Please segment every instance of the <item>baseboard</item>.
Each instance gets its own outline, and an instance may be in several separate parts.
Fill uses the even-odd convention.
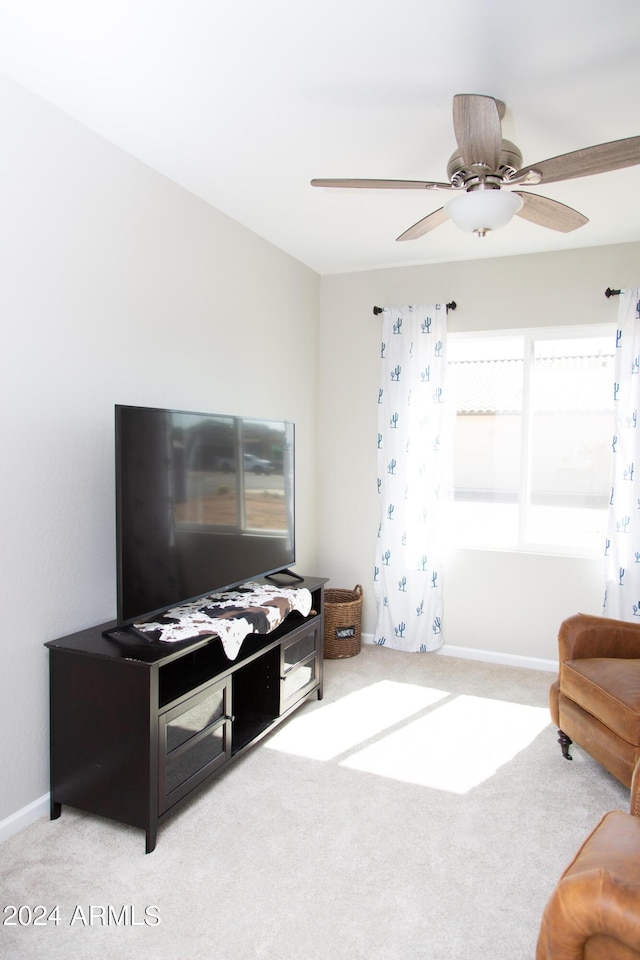
[[[438,654],[499,664],[553,672],[558,673],[558,661],[503,653],[449,645],[445,645],[437,651]]]
[[[558,669],[558,661],[505,653],[450,645],[446,644],[436,652],[440,655],[493,663],[539,670],[557,673]],[[362,634],[362,643],[373,644],[373,634]]]
[[[50,798],[48,793],[41,797],[11,815],[4,820],[0,822],[0,843],[1,843],[23,830],[34,822],[46,816],[48,817],[50,812]]]

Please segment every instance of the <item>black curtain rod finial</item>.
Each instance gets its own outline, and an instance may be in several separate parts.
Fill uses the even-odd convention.
[[[608,299],[612,296],[616,296],[621,294],[621,289],[613,289],[608,287],[605,291],[605,295]]]

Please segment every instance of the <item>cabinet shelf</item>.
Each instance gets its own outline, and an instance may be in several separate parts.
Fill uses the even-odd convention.
[[[232,746],[232,757],[237,754],[250,744],[257,741],[262,735],[274,725],[276,719],[272,715],[256,712],[247,711],[240,717],[236,717],[233,723]]]
[[[212,638],[206,645],[185,654],[179,658],[159,667],[158,705],[161,709],[177,701],[197,688],[223,673],[228,666],[228,661],[224,655],[218,638]]]

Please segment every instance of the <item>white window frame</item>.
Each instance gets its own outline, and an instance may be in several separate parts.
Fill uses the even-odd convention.
[[[518,513],[517,542],[509,545],[454,543],[456,549],[514,553],[545,554],[584,558],[596,558],[603,556],[604,544],[595,544],[591,550],[568,544],[554,544],[534,542],[526,540],[527,516],[531,477],[531,431],[533,412],[531,406],[531,377],[533,366],[535,341],[611,337],[613,352],[616,348],[616,322],[594,324],[511,328],[478,331],[474,330],[448,332],[448,343],[464,340],[524,340],[523,396],[521,417],[520,478],[518,497]],[[456,410],[451,410],[451,416],[456,417]],[[614,431],[614,424],[612,415],[612,438]],[[453,481],[451,493],[453,498]]]

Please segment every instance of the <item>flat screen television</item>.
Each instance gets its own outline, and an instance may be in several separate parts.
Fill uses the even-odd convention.
[[[115,406],[116,480],[117,616],[120,627],[147,620],[178,605],[259,577],[286,571],[295,563],[295,475],[294,424],[287,421],[271,421],[164,409],[119,405]]]

